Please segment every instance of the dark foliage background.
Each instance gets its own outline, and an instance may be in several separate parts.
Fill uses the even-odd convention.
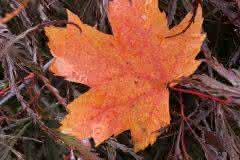
[[[111,138],[96,148],[92,139],[79,141],[72,137],[58,132],[59,123],[67,113],[65,108],[66,104],[90,88],[84,85],[71,83],[60,77],[56,77],[51,73],[47,69],[52,59],[47,43],[47,38],[42,29],[44,25],[48,24],[64,26],[59,20],[67,20],[66,8],[74,12],[86,23],[90,25],[96,25],[100,31],[111,34],[111,28],[107,19],[107,12],[108,0],[31,0],[24,10],[6,24],[0,24],[0,59],[1,63],[0,72],[0,160],[13,159],[40,160],[55,160],[100,159],[119,160],[144,159],[148,160],[179,159],[240,160],[240,114],[239,110],[240,102],[240,74],[239,70],[240,58],[240,0],[203,0],[204,24],[203,28],[208,35],[197,58],[203,59],[203,63],[193,76],[181,79],[177,86],[169,88],[171,94],[170,98],[172,123],[168,128],[158,131],[162,133],[155,144],[136,154],[132,151],[131,134],[127,131],[116,137]],[[186,14],[194,8],[196,2],[187,0],[159,0],[159,8],[168,14],[169,27],[177,25]],[[19,7],[22,1],[14,0],[0,0],[0,16],[3,17]]]

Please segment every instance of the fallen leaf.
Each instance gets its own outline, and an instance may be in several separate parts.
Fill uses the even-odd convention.
[[[61,130],[66,133],[76,136],[80,139],[88,137],[93,137],[97,145],[113,135],[117,135],[126,130],[130,129],[135,151],[143,149],[150,144],[154,143],[158,135],[157,130],[170,124],[169,105],[169,94],[166,85],[169,82],[182,76],[189,76],[199,66],[200,62],[195,60],[205,36],[201,34],[202,16],[201,8],[199,8],[194,22],[186,32],[177,36],[170,38],[164,38],[179,33],[189,24],[192,15],[190,12],[183,21],[173,29],[169,30],[167,26],[166,14],[159,12],[157,0],[122,0],[115,0],[110,2],[108,11],[108,15],[114,35],[105,34],[88,25],[82,23],[76,15],[68,11],[68,15],[69,21],[77,24],[81,27],[82,32],[75,26],[68,24],[66,28],[48,27],[44,28],[49,39],[49,46],[53,54],[56,58],[51,67],[51,71],[57,75],[65,77],[67,80],[85,84],[90,86],[91,88],[88,92],[80,96],[67,106],[70,112],[62,122]]]

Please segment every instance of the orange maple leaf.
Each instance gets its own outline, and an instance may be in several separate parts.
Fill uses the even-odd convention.
[[[93,137],[96,143],[99,144],[111,136],[116,135],[126,130],[130,130],[135,150],[137,151],[144,148],[148,145],[153,143],[158,135],[156,131],[162,127],[166,126],[170,123],[169,106],[169,95],[166,84],[171,81],[182,76],[189,76],[199,66],[200,62],[195,60],[195,57],[199,51],[205,35],[201,34],[202,16],[201,8],[199,8],[194,22],[187,31],[179,36],[171,38],[165,38],[180,32],[189,24],[192,14],[188,14],[184,20],[176,27],[170,30],[168,29],[165,14],[160,12],[158,8],[158,0],[133,0],[130,4],[129,0],[115,0],[109,4],[108,16],[113,31],[113,35],[105,34],[89,26],[82,23],[79,18],[69,11],[68,12],[69,21],[74,22],[81,27],[82,33],[76,27],[69,25],[65,28],[48,27],[44,30],[49,38],[49,46],[56,59],[50,69],[57,75],[65,77],[67,80],[89,85],[91,88],[88,92],[80,96],[67,106],[70,112],[62,122],[61,130],[79,138]]]

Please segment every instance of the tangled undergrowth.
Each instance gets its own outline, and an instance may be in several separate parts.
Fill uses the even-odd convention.
[[[194,159],[223,160],[227,159],[236,160],[240,159],[240,72],[239,68],[240,60],[240,4],[238,0],[206,0],[202,1],[204,17],[204,30],[208,35],[198,56],[203,62],[194,75],[190,77],[181,79],[178,85],[170,88],[171,94],[170,100],[171,108],[171,125],[165,129],[158,131],[162,133],[155,144],[138,153],[134,153],[132,149],[131,136],[129,132],[125,132],[118,136],[111,138],[96,148],[92,139],[88,139],[80,141],[70,136],[62,134],[57,130],[59,123],[67,113],[66,104],[89,89],[88,86],[71,83],[53,75],[48,69],[52,59],[47,43],[47,38],[43,30],[43,26],[50,25],[66,26],[66,8],[77,14],[85,23],[97,27],[100,31],[111,34],[111,29],[107,17],[108,0],[93,1],[75,0],[38,0],[34,1],[0,0],[0,16],[5,18],[0,18],[0,58],[1,64],[0,75],[0,159],[22,159],[33,160],[47,159],[51,160],[58,159],[108,159],[112,160],[119,159]],[[167,13],[170,28],[179,23],[186,13],[193,9],[194,3],[187,0],[159,0],[159,8]],[[6,18],[7,12],[12,14]]]

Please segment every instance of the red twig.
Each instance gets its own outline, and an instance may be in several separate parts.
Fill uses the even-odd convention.
[[[16,16],[27,6],[28,2],[28,0],[26,0],[26,1],[22,3],[19,7],[10,13],[7,13],[5,17],[1,18],[0,19],[0,25],[2,23],[6,23]]]
[[[183,93],[185,93],[195,95],[201,98],[205,99],[209,99],[215,102],[217,102],[223,104],[228,105],[232,103],[232,101],[228,99],[222,99],[215,97],[199,92],[195,90],[191,90],[175,87],[170,87],[172,90],[177,91]]]
[[[26,80],[32,79],[34,76],[34,75],[35,74],[31,73],[29,74],[25,77],[24,78],[24,79],[17,82],[16,84],[18,84]],[[2,95],[6,93],[7,91],[11,90],[11,88],[9,85],[7,88],[0,90],[0,95]]]

